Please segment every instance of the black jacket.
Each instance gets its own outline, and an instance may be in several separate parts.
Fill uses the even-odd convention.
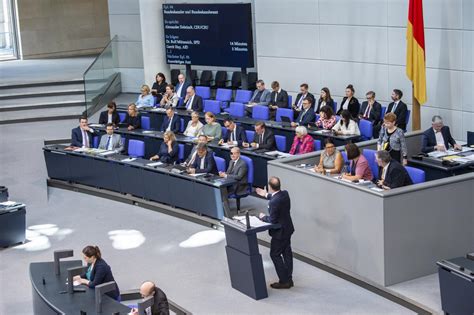
[[[407,171],[404,166],[397,161],[392,159],[388,167],[386,174],[385,173],[384,185],[390,187],[391,189],[405,186],[412,185],[413,183]]]
[[[203,102],[202,97],[201,97],[198,95],[194,95],[193,100],[193,102],[191,106],[192,111],[201,112],[203,111]],[[186,109],[188,104],[184,102],[182,108]]]
[[[297,108],[298,104],[300,100],[303,95],[302,93],[298,93],[295,100],[293,107],[296,108]],[[315,103],[315,99],[314,95],[308,92],[306,97],[307,99],[311,99],[311,103],[313,107]],[[301,109],[302,111],[302,106]]]
[[[159,288],[155,286],[154,291],[154,303],[151,307],[151,311],[152,315],[169,315],[169,305],[166,294],[160,289]]]
[[[430,128],[425,131],[424,132],[422,136],[422,147],[421,151],[424,153],[428,153],[434,151],[434,147],[437,145],[435,133],[433,129],[434,128]],[[451,135],[450,130],[448,126],[443,126],[441,130],[441,132],[444,142],[446,148],[448,150],[450,143],[453,147],[456,143],[452,136]]]
[[[351,115],[354,119],[358,119],[359,109],[360,111],[360,105],[358,99],[354,97],[352,97],[348,105],[348,110],[351,114]],[[336,114],[339,115],[340,115],[343,109],[343,105],[345,102],[347,98],[348,97],[344,97],[341,102],[340,107]]]
[[[80,128],[81,127],[77,127],[73,129],[72,128],[71,137],[71,146],[80,147],[82,147],[83,144],[82,131]],[[93,135],[91,132],[87,132],[87,133],[89,140],[89,147],[92,147]]]
[[[274,195],[268,194],[266,198],[270,200],[268,206],[269,212],[268,216],[263,217],[263,221],[275,224],[280,224],[282,228],[274,229],[270,229],[269,234],[274,238],[281,240],[290,238],[294,231],[294,228],[290,213],[291,204],[289,195],[287,191],[280,191]]]
[[[309,108],[306,113],[302,110],[297,118],[295,122],[299,125],[303,126],[307,126],[310,123],[314,123],[316,118],[314,110],[311,108]]]
[[[180,128],[180,117],[175,113],[172,118],[170,123],[170,120],[168,116],[165,116],[163,121],[161,131],[165,132],[170,124],[171,124],[171,126],[170,130],[176,134],[179,132]]]
[[[129,126],[133,126],[135,130],[136,129],[140,129],[141,127],[141,120],[140,115],[138,115],[134,117],[129,116],[129,114],[127,113],[125,118],[123,122],[123,123],[127,125],[127,127]]]
[[[396,108],[394,113],[397,117],[396,124],[399,128],[405,131],[406,129],[406,124],[407,106],[405,103],[400,100]],[[386,113],[392,112],[392,109],[394,105],[394,101],[390,103],[387,109]]]
[[[319,98],[317,106],[315,108],[315,113],[319,114],[320,110],[322,106],[321,105],[323,101],[323,99],[321,98]],[[334,102],[331,98],[329,101],[327,101],[325,106],[329,106],[334,112]]]
[[[107,110],[100,113],[99,122],[99,124],[104,124],[104,125],[108,123],[108,112]],[[114,125],[118,125],[120,122],[120,118],[117,112],[115,110],[112,114],[112,122]]]
[[[94,288],[98,285],[106,283],[111,281],[115,281],[110,267],[103,259],[97,259],[92,269],[90,277],[89,288]],[[117,300],[120,294],[118,287],[116,283],[116,289],[106,294]],[[87,278],[85,273],[81,275],[81,278]]]
[[[271,151],[276,150],[276,142],[275,137],[273,133],[270,129],[265,128],[265,131],[263,135],[263,143],[260,139],[260,136],[256,133],[255,132],[254,141],[252,141],[258,144],[259,144],[259,149],[263,149]]]
[[[280,108],[288,108],[288,95],[286,91],[282,89],[281,89],[280,93],[273,91],[272,90],[271,95],[269,105],[277,106]],[[275,95],[276,97],[276,102],[275,99]]]
[[[208,173],[218,175],[218,172],[216,164],[214,158],[214,156],[208,152],[204,158],[205,159],[204,164],[204,168],[200,169],[201,162],[201,158],[197,155],[191,167],[195,169],[195,174],[202,173]]]
[[[381,104],[376,101],[375,101],[369,113],[369,117],[368,120],[374,123],[374,125],[379,121],[381,120],[381,113],[382,109]],[[364,115],[368,105],[368,101],[364,101],[361,105],[360,112],[358,113],[362,116]]]
[[[159,153],[158,151],[159,161],[160,161],[167,164],[172,164],[178,161],[178,155],[179,147],[177,141],[172,142],[172,151],[168,153],[168,148],[167,144],[163,141],[160,146]]]
[[[233,140],[238,142],[238,146],[242,146],[243,141],[244,142],[248,142],[247,139],[246,133],[243,127],[236,125],[235,126],[235,132],[236,138]],[[227,132],[225,136],[223,138],[224,142],[228,142],[230,140],[231,136],[231,133],[228,129]]]

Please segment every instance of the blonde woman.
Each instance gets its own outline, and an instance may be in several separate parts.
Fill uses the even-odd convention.
[[[188,123],[186,129],[183,134],[186,136],[191,137],[197,137],[203,127],[203,125],[199,120],[199,116],[198,112],[194,111],[191,115],[191,119]]]
[[[136,102],[137,108],[146,107],[153,107],[155,102],[154,98],[150,93],[150,87],[147,85],[142,85],[141,88],[141,93],[138,97],[137,101]]]

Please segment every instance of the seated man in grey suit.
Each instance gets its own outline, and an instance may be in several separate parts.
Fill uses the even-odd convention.
[[[253,93],[252,97],[246,107],[246,111],[249,116],[253,115],[252,114],[252,110],[253,106],[258,105],[268,106],[269,101],[270,103],[271,92],[265,88],[265,84],[263,80],[258,80],[256,84],[257,89]]]
[[[111,151],[115,151],[116,153],[120,153],[123,151],[124,147],[122,139],[120,135],[118,134],[114,134],[114,126],[111,122],[106,125],[106,134],[101,137],[98,149],[102,149]]]
[[[239,147],[235,147],[231,149],[231,160],[228,168],[226,172],[219,172],[219,176],[225,178],[229,178],[233,179],[237,181],[237,183],[231,187],[228,188],[228,192],[231,194],[243,194],[247,192],[248,184],[247,180],[248,168],[246,162],[240,158],[241,153]]]

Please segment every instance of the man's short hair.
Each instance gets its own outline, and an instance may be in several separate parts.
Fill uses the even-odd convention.
[[[79,122],[84,119],[85,120],[87,121],[88,120],[87,116],[80,116],[79,118]]]
[[[166,112],[167,110],[171,110],[174,111],[174,108],[170,105],[166,105],[165,108]]]
[[[260,79],[256,81],[256,84],[260,84],[264,85],[265,84],[263,80]]]
[[[263,121],[259,121],[255,123],[255,127],[258,127],[265,128],[265,123]]]
[[[197,151],[201,151],[206,150],[207,152],[207,144],[202,143],[198,143],[197,146]]]
[[[432,123],[442,123],[443,121],[442,117],[438,115],[434,115],[432,118]]]
[[[223,122],[225,124],[227,122],[231,124],[235,122],[234,121],[233,119],[228,117],[229,118],[225,118]]]
[[[382,162],[386,164],[390,162],[392,158],[391,157],[389,152],[385,150],[379,150],[381,151],[377,151],[376,154],[377,158],[381,160]]]
[[[398,95],[398,96],[400,100],[403,96],[403,92],[399,89],[394,89],[393,92]]]
[[[374,91],[368,91],[366,94],[366,96],[369,96],[370,94],[370,97],[374,97],[374,99],[376,95]]]
[[[107,123],[106,125],[106,129],[108,127],[114,127],[114,124],[112,123]]]
[[[313,102],[313,99],[310,97],[306,97],[302,100],[304,101],[308,101],[312,106]]]
[[[274,89],[280,87],[279,82],[277,81],[273,81],[271,85],[272,89]]]
[[[302,87],[307,90],[309,89],[309,87],[307,83],[303,83],[299,86]]]
[[[268,183],[270,187],[271,187],[273,191],[279,191],[281,188],[280,179],[278,177],[272,176],[270,178]]]

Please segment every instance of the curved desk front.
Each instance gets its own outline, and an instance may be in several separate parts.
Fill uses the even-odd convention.
[[[64,261],[60,263],[60,267],[61,271],[60,275],[55,275],[54,271],[53,262],[39,262],[30,264],[30,278],[32,286],[33,300],[33,309],[35,315],[63,314],[80,314],[82,311],[88,314],[96,314],[95,301],[95,290],[87,288],[85,292],[77,292],[73,294],[63,293],[67,292],[66,281],[68,268],[77,267],[82,265],[80,260],[74,260],[72,261]],[[132,310],[109,296],[103,296],[102,301],[102,314],[112,314],[116,313],[123,314],[127,314]]]

